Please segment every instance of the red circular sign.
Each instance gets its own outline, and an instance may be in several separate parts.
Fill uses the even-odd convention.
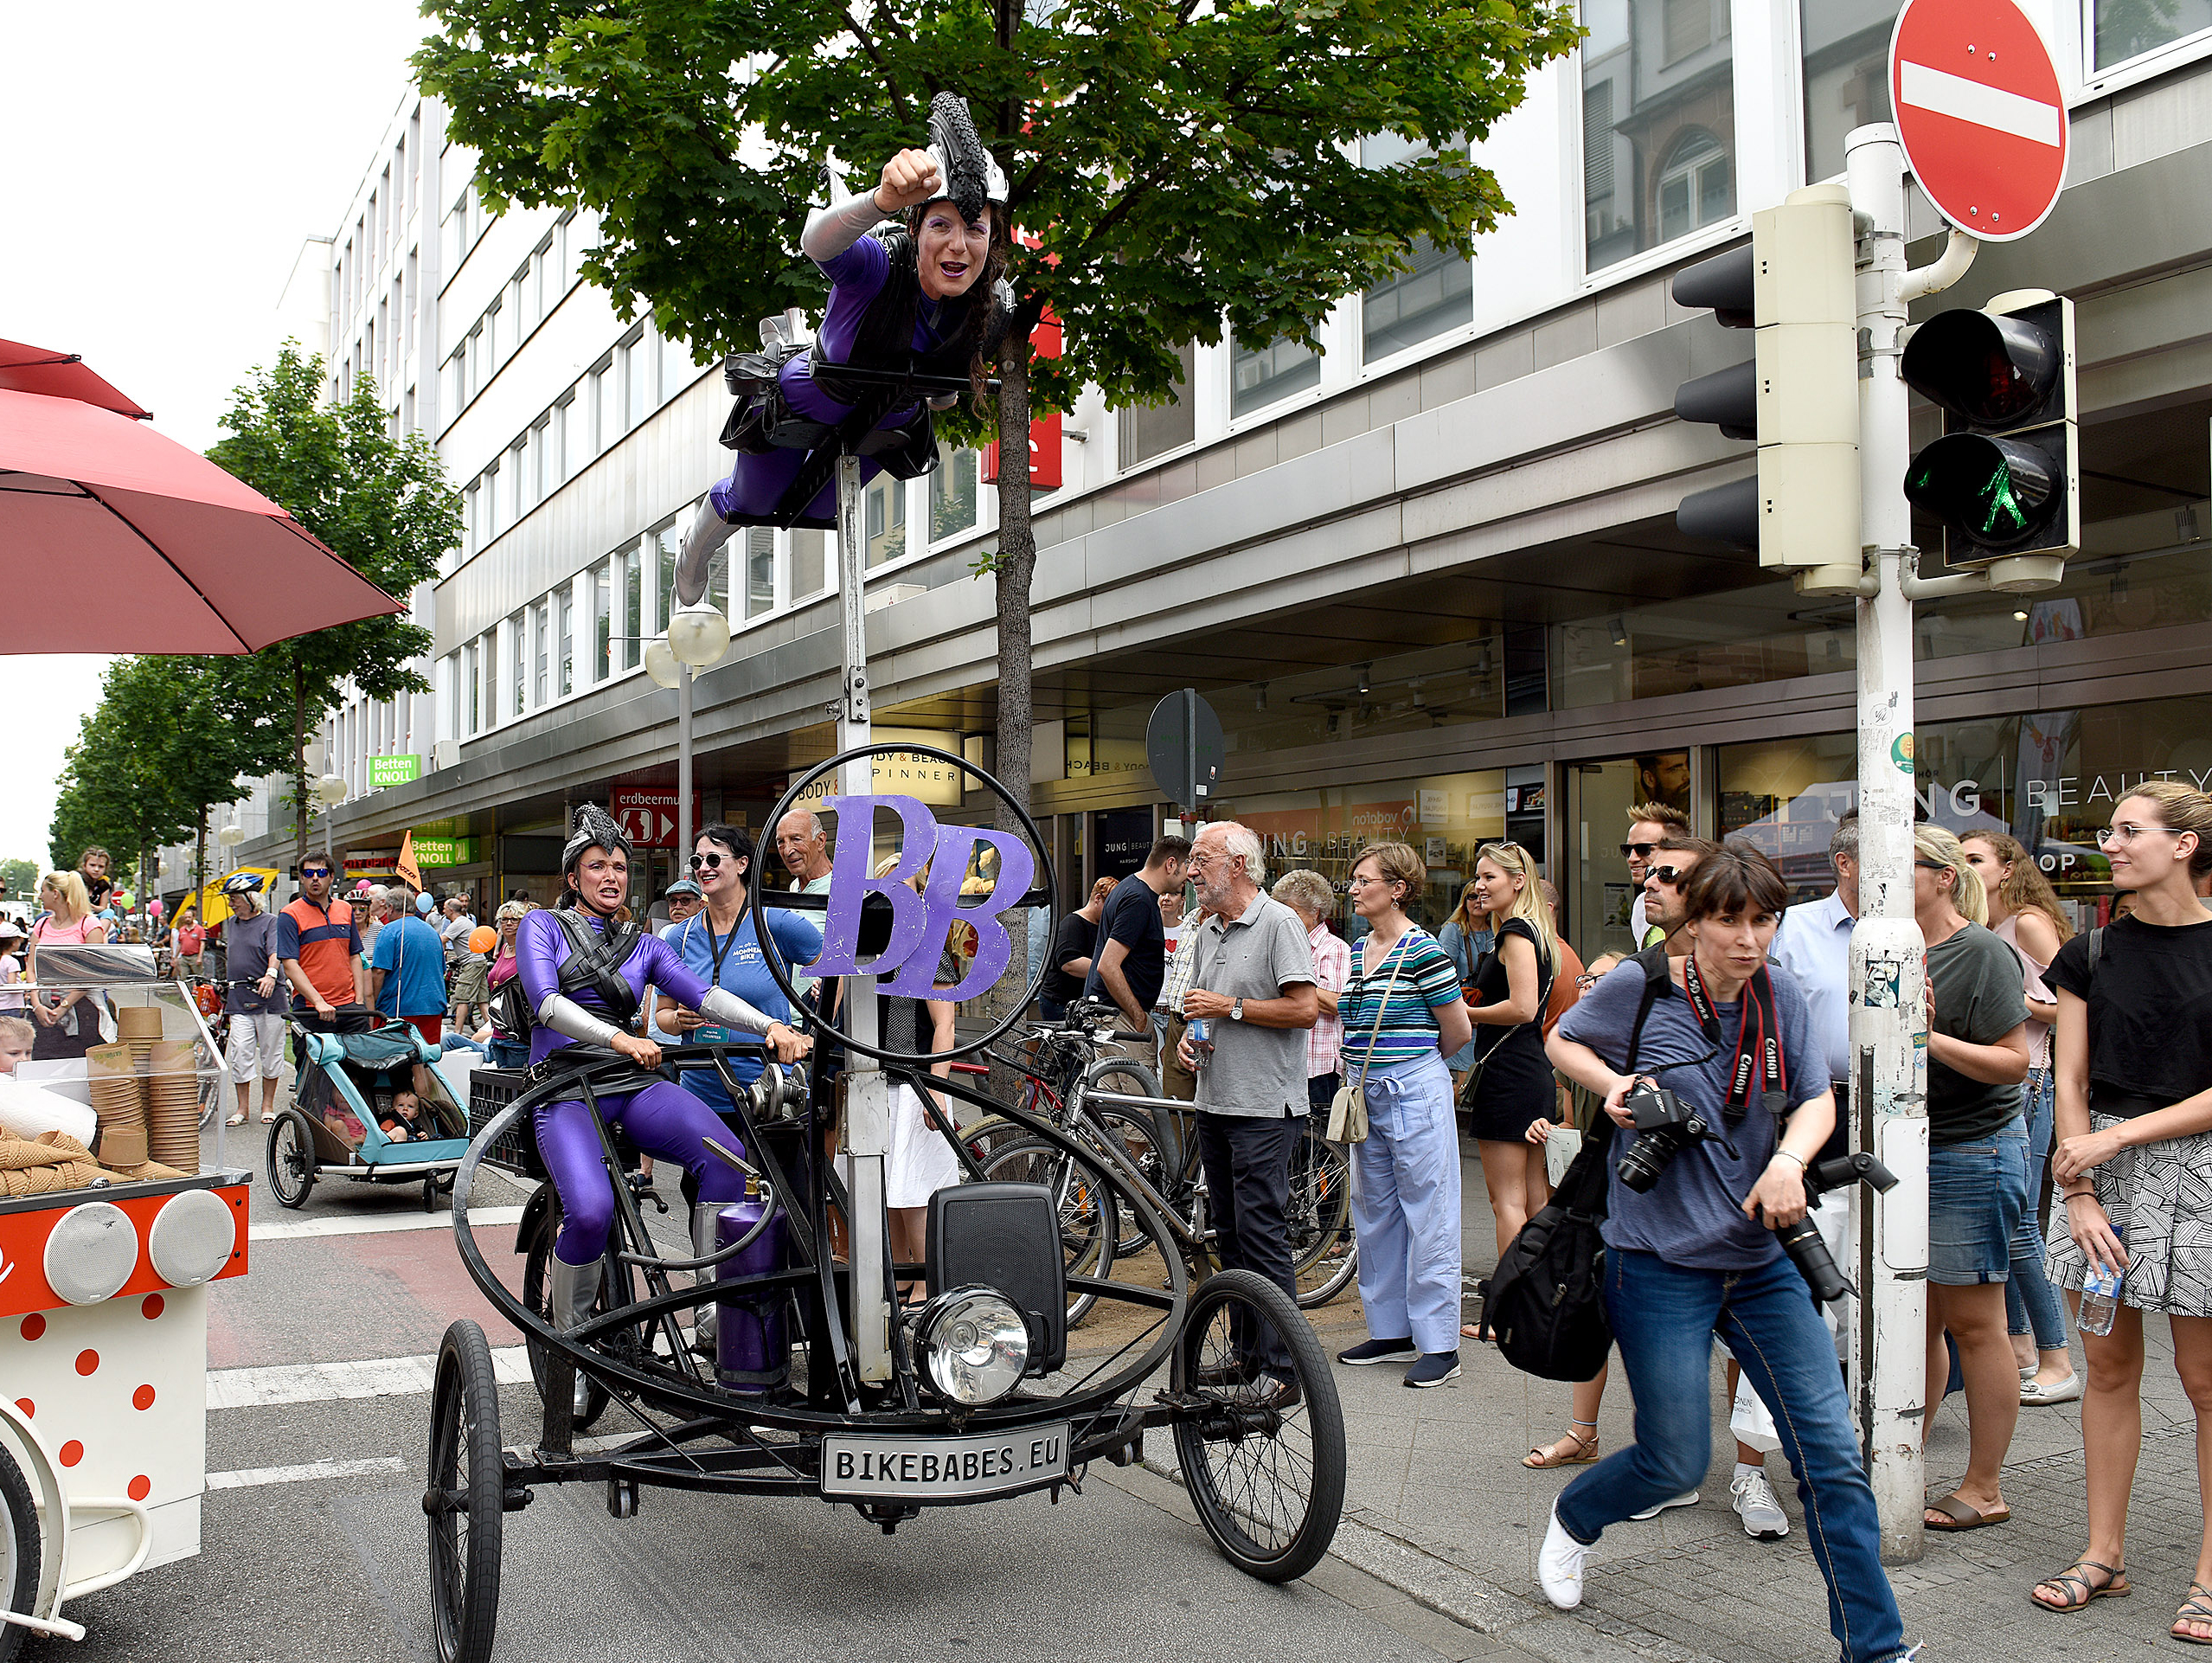
[[[1913,174],[1938,210],[1953,225],[1986,241],[2009,241],[2028,234],[2049,215],[2064,181],[2068,144],[2067,112],[2055,66],[2041,35],[2011,0],[1907,0],[1894,32],[1888,76],[1895,122]]]

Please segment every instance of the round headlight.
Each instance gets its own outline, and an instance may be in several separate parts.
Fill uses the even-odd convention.
[[[917,1338],[929,1379],[939,1395],[965,1407],[993,1403],[1010,1392],[1023,1377],[1028,1363],[1029,1337],[1026,1322],[1013,1303],[994,1289],[978,1286],[952,1289],[931,1300],[918,1320]]]

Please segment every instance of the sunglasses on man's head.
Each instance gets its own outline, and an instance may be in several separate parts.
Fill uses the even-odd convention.
[[[1620,853],[1625,857],[1646,859],[1659,848],[1657,842],[1625,842],[1619,845]]]

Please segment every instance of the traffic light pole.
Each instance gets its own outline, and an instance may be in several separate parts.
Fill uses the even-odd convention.
[[[1894,126],[1858,127],[1846,139],[1849,189],[1858,235],[1856,292],[1860,356],[1861,536],[1868,569],[1856,591],[1860,909],[1851,940],[1851,1101],[1859,1147],[1873,1150],[1901,1182],[1881,1199],[1863,1185],[1851,1191],[1863,1295],[1849,1343],[1851,1382],[1879,1515],[1884,1563],[1917,1561],[1923,1548],[1928,1178],[1924,941],[1914,917],[1914,814],[1913,596],[1940,590],[1918,581],[1909,505],[1902,491],[1911,455],[1907,388],[1899,369],[1909,300],[1946,286],[1962,274],[1976,245],[1956,233],[1943,260],[1919,273],[1907,272],[1905,158]]]

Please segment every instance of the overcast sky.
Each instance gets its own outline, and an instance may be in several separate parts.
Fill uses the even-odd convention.
[[[275,305],[303,240],[332,234],[410,81],[405,61],[426,30],[414,4],[396,0],[230,0],[218,8],[118,0],[105,5],[15,8],[7,31],[11,74],[0,104],[0,153],[10,159],[0,202],[10,257],[0,263],[0,337],[74,353],[153,414],[158,430],[198,451],[215,442],[231,390],[275,353]],[[61,754],[97,701],[101,659],[0,655],[0,710],[10,713],[11,767],[0,795],[0,857],[44,860]],[[35,645],[40,608],[96,594],[99,574],[71,571],[64,592],[11,595],[16,627],[0,638],[10,653]]]

